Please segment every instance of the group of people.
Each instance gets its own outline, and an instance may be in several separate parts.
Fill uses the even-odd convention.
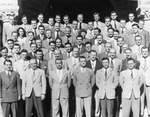
[[[77,14],[77,20],[73,20],[71,24],[68,15],[64,15],[63,22],[60,15],[56,15],[55,18],[50,17],[47,23],[43,23],[44,19],[43,13],[38,15],[37,19],[32,19],[30,24],[28,24],[27,16],[22,16],[22,25],[16,25],[15,22],[14,16],[9,16],[9,22],[4,24],[3,29],[3,35],[2,39],[3,47],[1,48],[0,67],[0,99],[4,117],[25,117],[46,117],[47,109],[51,117],[71,117],[73,116],[80,117],[84,116],[89,117],[119,117],[120,108],[122,111],[122,117],[130,117],[132,112],[132,117],[143,117],[145,108],[147,107],[148,115],[150,117],[150,62],[149,49],[150,39],[149,32],[144,29],[144,20],[140,19],[136,23],[134,13],[129,13],[129,19],[121,19],[117,22],[117,15],[116,11],[112,11],[110,16],[105,17],[105,23],[101,22],[99,13],[93,13],[94,20],[87,23],[82,22],[84,18],[83,14]]]

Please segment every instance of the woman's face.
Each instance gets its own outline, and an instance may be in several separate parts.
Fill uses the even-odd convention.
[[[19,35],[22,36],[24,35],[24,33],[23,29],[19,29]]]

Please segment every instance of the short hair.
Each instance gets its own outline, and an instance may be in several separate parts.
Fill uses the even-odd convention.
[[[62,44],[62,39],[60,38],[58,38],[54,41],[57,42],[55,41],[60,40]]]
[[[98,15],[99,17],[99,13],[96,12],[92,15],[95,16],[93,15]]]
[[[25,49],[22,49],[20,53],[27,53],[29,52]]]
[[[10,42],[14,43],[14,40],[12,39],[8,39],[7,42],[12,41]]]
[[[89,44],[91,47],[92,45],[92,43],[88,41],[85,43],[85,46]]]
[[[97,33],[97,37],[100,36],[102,36],[103,39],[103,35],[99,33],[98,35]]]
[[[35,19],[31,19],[31,23],[32,21],[36,21],[37,23],[37,20]]]
[[[85,59],[86,61],[86,57],[84,56],[80,56],[79,58],[79,62],[81,59]]]
[[[126,19],[125,18],[121,18],[120,21],[125,21],[126,23]]]
[[[114,30],[115,33],[116,31],[119,35],[119,30]]]
[[[41,49],[37,49],[35,53],[37,54],[37,52],[42,52],[43,54],[43,52]]]
[[[44,28],[45,31],[45,29],[44,25],[39,25],[38,28],[39,30],[41,27]]]
[[[33,60],[35,60],[37,64],[37,60],[36,57],[34,57],[30,59],[30,61]]]
[[[42,44],[42,40],[39,38],[38,37],[35,41],[35,42],[40,41]]]
[[[150,50],[149,49],[149,48],[145,46],[144,45],[141,49],[141,50],[146,49]]]
[[[34,37],[34,32],[33,31],[29,31],[28,30],[27,35],[30,33],[32,33]]]
[[[2,51],[6,49],[8,53],[8,48],[6,47],[2,47],[1,50]]]
[[[15,43],[14,46],[18,46],[20,49],[21,47],[19,43]]]
[[[108,57],[104,57],[103,56],[102,61],[107,60],[108,60],[109,63],[109,58]]]
[[[50,31],[52,33],[51,29],[46,29],[46,31],[44,32]]]
[[[64,15],[63,18],[66,17],[68,17],[69,20],[69,15]]]
[[[128,57],[127,62],[129,61],[133,61],[135,64],[135,59],[131,58],[129,58]]]
[[[113,30],[113,31],[115,30],[111,27],[106,30],[108,31],[109,30]]]
[[[111,15],[112,13],[116,13],[117,15],[117,12],[115,11],[111,11]]]
[[[27,16],[26,15],[22,15],[21,19],[22,17],[22,20],[25,16],[27,19]]]
[[[50,46],[51,43],[56,45],[56,42],[54,41],[50,41],[49,44]]]
[[[17,31],[13,31],[12,30],[11,35],[14,33],[18,34],[17,33]]]
[[[94,52],[94,54],[95,52],[97,56],[97,51],[95,50],[91,50],[90,53]]]
[[[127,15],[133,14],[133,15],[135,14],[131,12]]]
[[[111,20],[112,19],[108,16],[107,15],[104,19],[106,20],[107,19]]]
[[[142,37],[140,35],[136,35],[135,37],[135,41],[137,37],[140,37],[142,41]]]
[[[8,59],[7,58],[4,62],[4,66],[6,63],[7,62],[11,63],[12,66],[12,61]]]
[[[78,34],[81,35],[82,32],[86,33],[88,32],[84,29],[81,29]]]
[[[94,30],[98,30],[99,33],[101,33],[101,29],[97,28],[94,28]]]
[[[65,45],[66,47],[66,45],[70,45],[72,48],[72,44],[70,42],[66,42]]]
[[[38,16],[38,18],[40,14],[41,15],[45,16],[41,13],[39,13]]]
[[[83,41],[83,37],[80,35],[79,35],[75,38],[77,39],[78,38],[82,38]]]
[[[121,38],[124,42],[124,38],[120,36],[117,38],[120,39]]]
[[[128,48],[124,51],[126,52],[128,50],[132,52],[132,49],[130,48]]]
[[[58,57],[60,58],[56,58],[55,61],[56,64],[56,61],[61,61],[62,63],[62,58]]]
[[[139,25],[135,23],[132,25],[132,27],[135,26],[138,28],[139,28]]]
[[[139,19],[138,23],[139,22],[141,21],[146,22],[142,19]]]
[[[66,26],[65,29],[68,28],[66,29],[70,29],[71,32],[71,27],[70,26]]]
[[[34,42],[31,42],[30,45],[31,48],[31,45],[35,44],[36,46],[38,45]]]

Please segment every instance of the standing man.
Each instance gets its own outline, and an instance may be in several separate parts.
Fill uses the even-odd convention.
[[[84,14],[78,14],[77,18],[78,22],[78,28],[79,30],[83,29],[87,29],[87,24],[85,23],[83,23],[83,18],[84,20],[83,15]]]
[[[112,11],[111,14],[111,23],[112,27],[114,30],[118,30],[120,26],[120,24],[117,20],[117,15],[116,11]]]
[[[122,88],[122,113],[123,117],[129,117],[130,115],[130,113],[131,109],[133,113],[133,117],[139,117],[140,113],[140,89],[143,83],[143,76],[142,72],[136,69],[135,68],[135,63],[134,59],[130,58],[127,61],[128,69],[121,72],[119,80],[120,84]]]
[[[20,100],[21,92],[21,85],[19,75],[17,72],[13,71],[12,70],[12,62],[9,60],[5,60],[4,63],[5,71],[1,72],[0,75],[0,98],[2,105],[4,117],[9,117],[10,110],[11,110],[13,117],[17,117],[17,113],[18,109],[17,105],[17,101]]]
[[[31,117],[31,115],[33,107],[34,106],[36,110],[38,117],[44,117],[42,101],[43,100],[45,99],[46,87],[46,79],[45,75],[44,70],[42,70],[37,67],[37,63],[36,58],[35,60],[34,58],[30,60],[30,69],[28,69],[25,73],[23,78],[22,89],[22,99],[25,100],[26,105],[25,109],[26,107],[26,117]]]
[[[113,117],[114,104],[115,98],[115,90],[118,84],[118,79],[116,71],[115,71],[111,68],[109,66],[109,58],[103,58],[102,60],[103,68],[97,71],[96,76],[96,84],[98,88],[98,96],[100,100],[100,104],[102,111],[102,117]]]
[[[60,117],[60,110],[59,112],[60,106],[58,105],[61,105],[62,111],[62,116],[65,117],[69,117],[69,88],[71,84],[71,79],[70,72],[67,70],[63,68],[63,64],[62,59],[59,58],[55,60],[55,62],[57,69],[56,69],[52,71],[50,71],[50,76],[49,80],[50,86],[52,90],[52,103],[53,117]]]
[[[83,56],[82,55],[79,59],[80,63],[80,65],[73,73],[73,83],[75,87],[76,104],[76,113],[77,117],[82,117],[83,113],[83,106],[85,110],[86,117],[91,117],[91,113],[92,101],[92,87],[94,86],[95,82],[94,72],[90,69],[86,67],[86,58]]]

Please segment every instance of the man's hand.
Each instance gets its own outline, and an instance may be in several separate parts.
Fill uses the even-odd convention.
[[[22,99],[25,100],[25,95],[24,96],[23,94]]]
[[[43,95],[45,94],[41,95],[41,100],[44,100],[45,99],[45,95]]]

